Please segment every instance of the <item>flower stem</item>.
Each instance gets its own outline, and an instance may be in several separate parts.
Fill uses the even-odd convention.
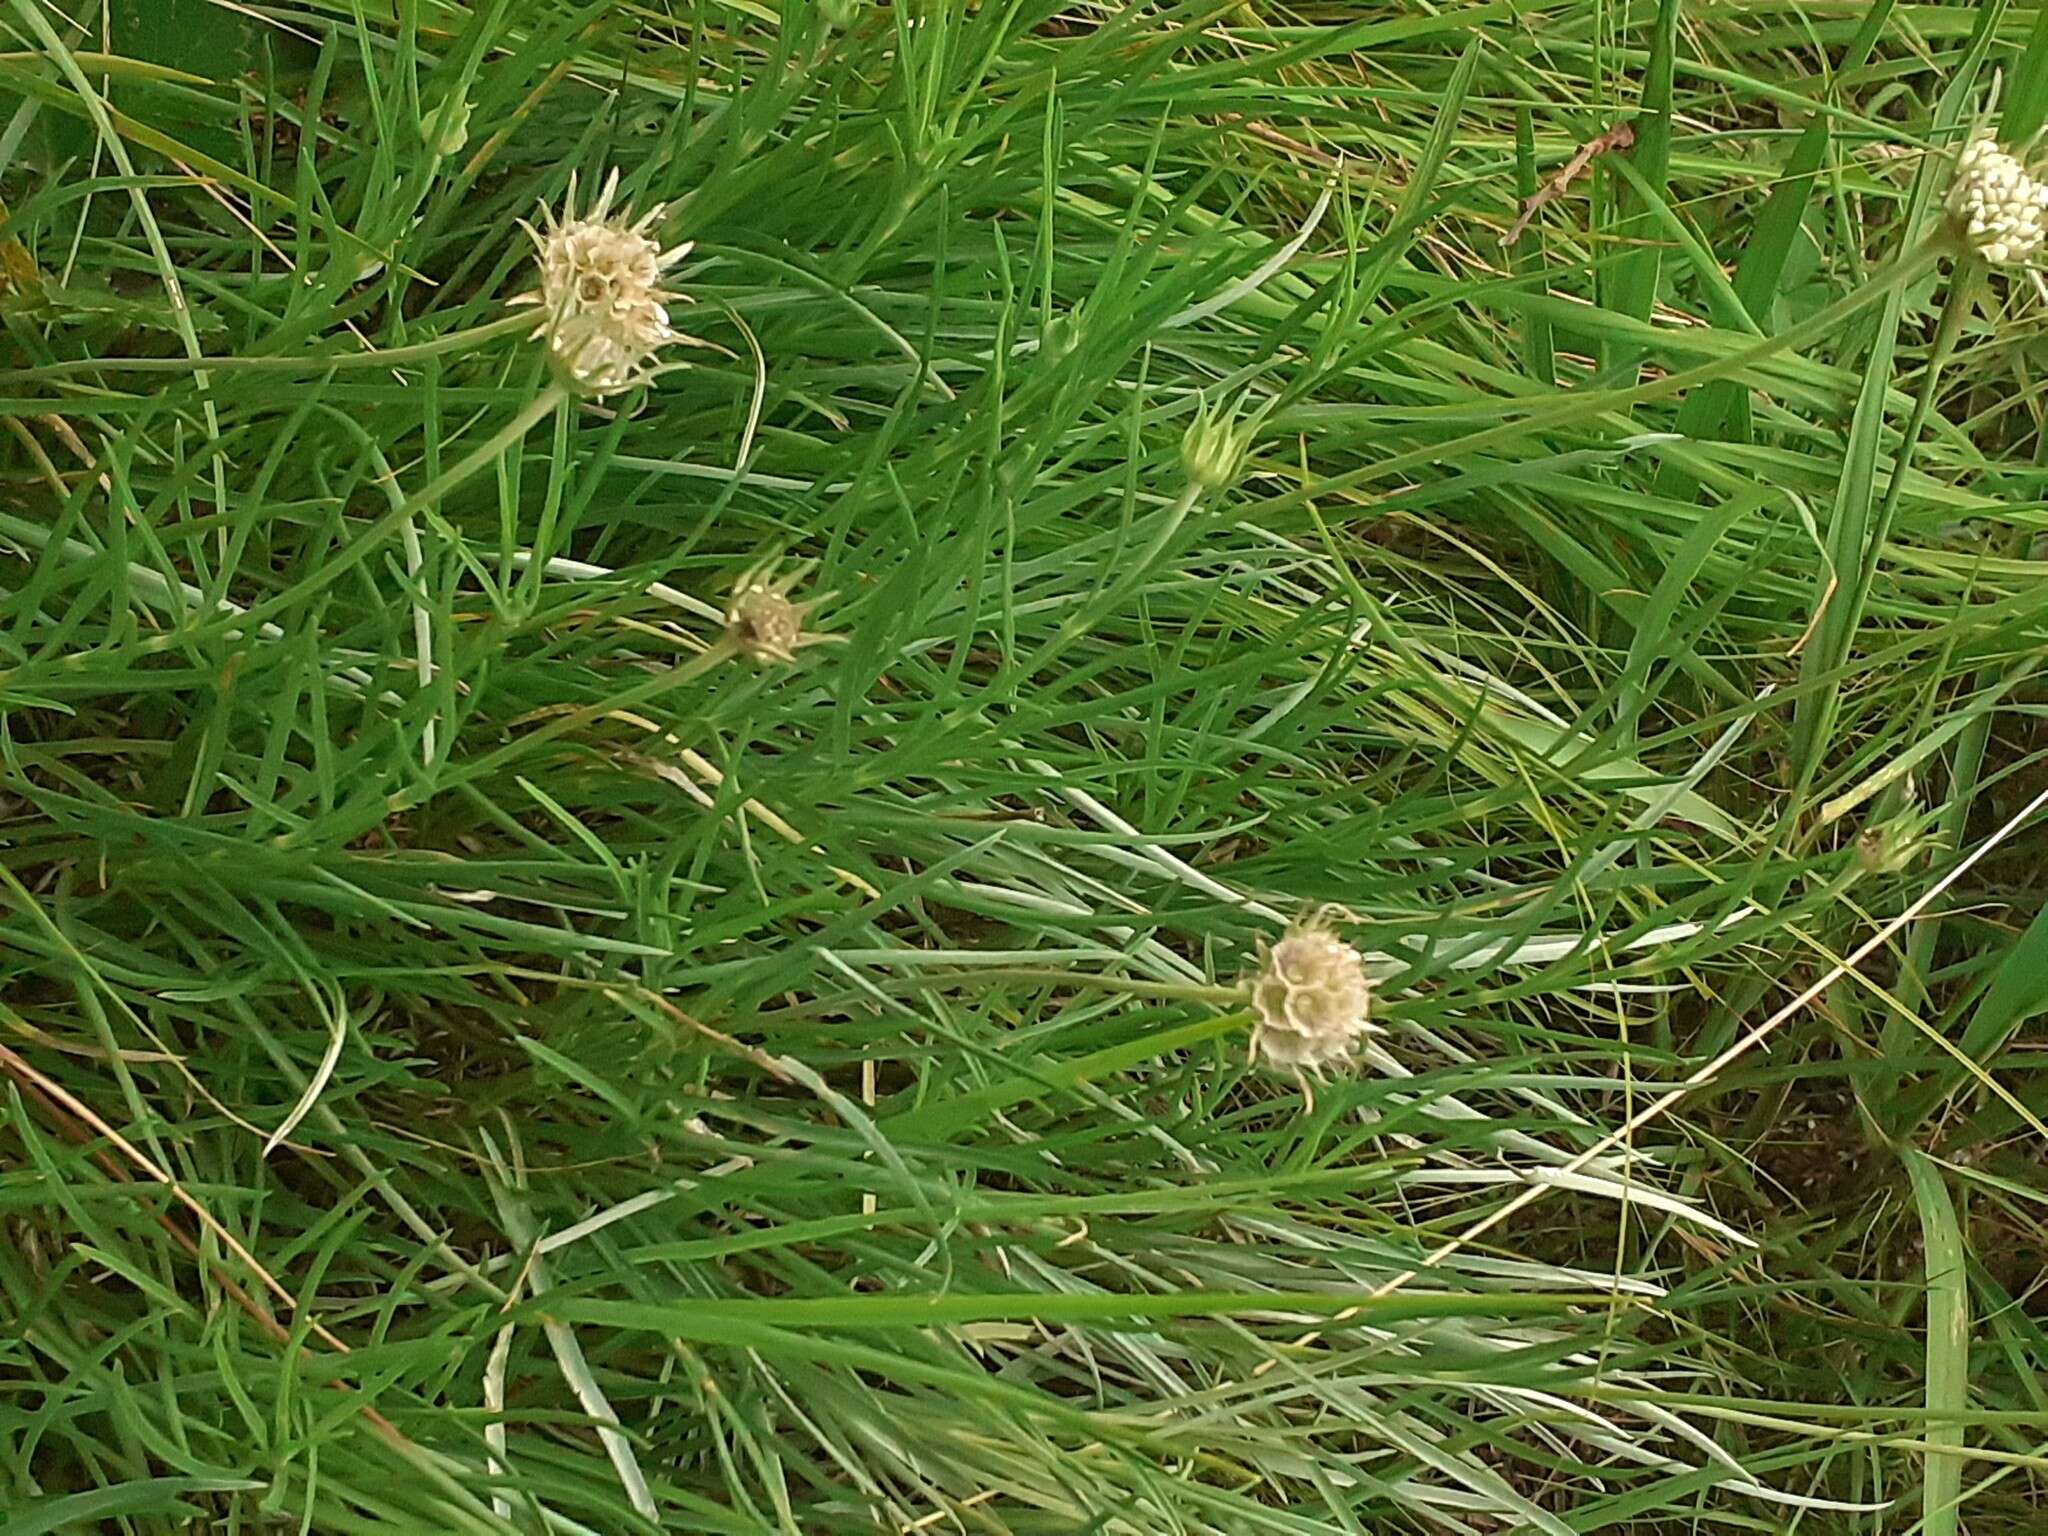
[[[1893,526],[1915,445],[1936,402],[1941,371],[1952,355],[1976,285],[1983,277],[1983,264],[1972,256],[1959,259],[1951,276],[1937,330],[1911,414],[1895,454],[1892,473],[1866,548],[1861,577],[1848,597],[1852,605],[1848,632],[1853,634],[1863,610],[1879,558]],[[1909,965],[1899,979],[1904,1008],[1889,1009],[1881,1036],[1877,1077],[1871,1080],[1868,1104],[1877,1108],[1878,1119],[1888,1133],[1903,1134],[1902,1063],[1913,1045],[1919,1005],[1926,994],[1917,967]],[[1897,783],[1883,792],[1867,819],[1873,826],[1899,811],[1903,802],[1904,786]],[[1908,946],[1910,951],[1922,925],[1917,923]],[[1938,926],[1939,915],[1925,920]]]
[[[735,657],[739,647],[729,636],[721,636],[695,657],[662,670],[642,682],[599,703],[568,710],[478,758],[454,764],[431,782],[420,784],[391,797],[390,809],[394,812],[412,808],[456,786],[481,779],[537,747],[606,716],[616,716],[687,683]]]
[[[374,521],[337,553],[277,596],[248,610],[254,620],[303,604],[308,594],[326,587],[367,558],[408,519],[435,504],[523,440],[527,433],[570,397],[559,384],[550,384],[524,409],[496,433],[434,479]]]
[[[1226,1005],[1243,1002],[1244,993],[1240,987],[1206,983],[1157,981],[1043,967],[1000,966],[963,968],[934,973],[920,973],[914,979],[919,986],[934,980],[955,979],[1036,981],[1160,1000],[1184,1000]]]

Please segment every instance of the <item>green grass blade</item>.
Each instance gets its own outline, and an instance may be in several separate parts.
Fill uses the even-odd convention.
[[[1924,1457],[1921,1530],[1925,1536],[1956,1536],[1961,1527],[1961,1484],[1965,1463],[1962,1456],[1943,1452],[1964,1445],[1964,1428],[1952,1417],[1968,1407],[1972,1332],[1964,1241],[1955,1209],[1938,1164],[1911,1150],[1905,1157],[1922,1232],[1926,1314],[1925,1406],[1930,1418],[1924,1437],[1931,1448]]]
[[[1833,137],[1829,115],[1816,111],[1808,121],[1782,167],[1761,210],[1745,235],[1732,283],[1736,295],[1757,327],[1767,332],[1786,263],[1801,235]],[[1688,437],[1746,442],[1752,440],[1748,393],[1732,383],[1717,383],[1694,393],[1679,410],[1676,430]],[[1860,71],[1889,26],[1894,0],[1877,0],[1869,9],[1834,78]],[[1660,485],[1665,494],[1677,494],[1684,478],[1669,470]]]
[[[1522,366],[1530,378],[1545,385],[1555,385],[1556,375],[1553,335],[1548,316],[1532,311],[1522,319]],[[1537,193],[1540,185],[1535,156],[1533,115],[1526,106],[1516,112],[1516,181],[1518,201],[1524,208]],[[1537,275],[1543,271],[1544,261],[1541,235],[1533,220],[1517,240],[1513,254],[1515,270],[1518,274]]]
[[[2036,8],[2034,22],[2020,57],[2009,73],[2001,103],[2001,135],[2008,144],[2028,145],[2048,122],[2048,9]]]
[[[1635,144],[1630,156],[1629,195],[1621,201],[1634,209],[1617,227],[1616,236],[1634,247],[1615,273],[1607,307],[1638,320],[1647,320],[1658,297],[1662,267],[1660,222],[1652,205],[1666,196],[1673,139],[1672,106],[1675,59],[1681,10],[1680,0],[1660,0],[1650,36],[1648,64],[1642,78],[1641,107],[1634,121]]]

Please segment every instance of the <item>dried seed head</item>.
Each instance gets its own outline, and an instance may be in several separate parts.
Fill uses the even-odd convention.
[[[1252,1045],[1254,1058],[1297,1071],[1319,1072],[1323,1067],[1348,1063],[1360,1040],[1378,1030],[1367,1021],[1372,989],[1359,952],[1334,934],[1328,909],[1290,923],[1278,943],[1261,942],[1258,967],[1247,979],[1255,1020]]]
[[[1990,136],[1982,136],[1972,141],[1961,154],[1947,200],[1950,217],[1970,249],[1993,265],[2021,265],[2034,261],[2048,243],[2048,186],[2032,177],[2018,159],[2000,148]]]
[[[726,611],[727,634],[741,652],[760,664],[790,664],[805,647],[839,641],[843,637],[807,631],[803,626],[810,613],[829,598],[829,594],[795,603],[787,595],[805,574],[801,567],[776,577],[765,567],[756,567],[735,584]]]
[[[803,612],[785,597],[766,587],[751,586],[736,591],[728,608],[728,623],[730,631],[743,650],[757,662],[770,663],[794,662],[802,631]]]
[[[545,340],[557,372],[577,391],[601,397],[647,381],[657,349],[673,342],[696,343],[670,328],[667,303],[683,297],[660,288],[663,274],[692,250],[689,242],[665,250],[645,232],[666,210],[659,204],[629,223],[624,215],[609,217],[619,174],[613,170],[591,212],[577,216],[574,176],[560,219],[543,207],[541,230],[521,222],[537,248],[540,282],[538,289],[514,298],[512,304],[540,306],[540,317],[531,337]]]

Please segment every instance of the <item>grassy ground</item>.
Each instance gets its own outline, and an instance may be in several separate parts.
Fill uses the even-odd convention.
[[[2048,1526],[2041,1012],[2048,1004],[2042,793],[2042,296],[1939,252],[1950,153],[1995,106],[2018,142],[2048,114],[2048,14],[2017,4],[1618,0],[907,4],[5,0],[0,67],[6,406],[0,536],[0,1532],[756,1533],[2027,1532]],[[521,220],[616,167],[636,209],[664,200],[695,348],[645,391],[564,403],[509,299],[533,281]],[[1358,1071],[1317,1085],[1251,1066],[1237,978],[1286,919],[1328,902],[1371,963],[1385,1030]],[[765,555],[800,561],[834,644],[761,668],[717,645],[727,589]],[[1246,461],[1213,488],[1190,482],[1183,434],[1248,426]],[[1625,123],[1516,237],[1518,205]]]

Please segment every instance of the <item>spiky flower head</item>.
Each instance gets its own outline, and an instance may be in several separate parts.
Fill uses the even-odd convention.
[[[2048,186],[2032,177],[2020,160],[2000,148],[1987,134],[1974,139],[1962,152],[1946,203],[1952,220],[1970,249],[1993,265],[2022,265],[2033,261],[2048,243]]]
[[[829,599],[830,593],[795,603],[788,595],[807,572],[800,566],[776,576],[768,564],[753,568],[735,584],[726,611],[727,635],[744,655],[761,664],[791,664],[806,647],[836,642],[844,637],[808,631],[803,627],[810,613]]]
[[[1334,913],[1327,908],[1290,923],[1278,943],[1260,942],[1257,968],[1246,979],[1255,1019],[1252,1058],[1296,1071],[1320,1072],[1324,1067],[1348,1063],[1362,1038],[1379,1031],[1368,1020],[1372,989],[1359,951],[1335,935],[1332,924]]]
[[[690,242],[664,249],[646,232],[664,215],[666,205],[657,205],[630,222],[623,210],[615,219],[610,211],[620,175],[614,168],[589,213],[576,214],[576,184],[573,174],[560,218],[543,206],[541,229],[520,222],[537,247],[540,287],[510,301],[516,305],[538,305],[541,312],[531,339],[545,339],[553,366],[572,388],[595,397],[613,394],[647,381],[657,349],[673,342],[695,342],[671,329],[667,304],[683,297],[660,287],[664,273],[693,249]]]

